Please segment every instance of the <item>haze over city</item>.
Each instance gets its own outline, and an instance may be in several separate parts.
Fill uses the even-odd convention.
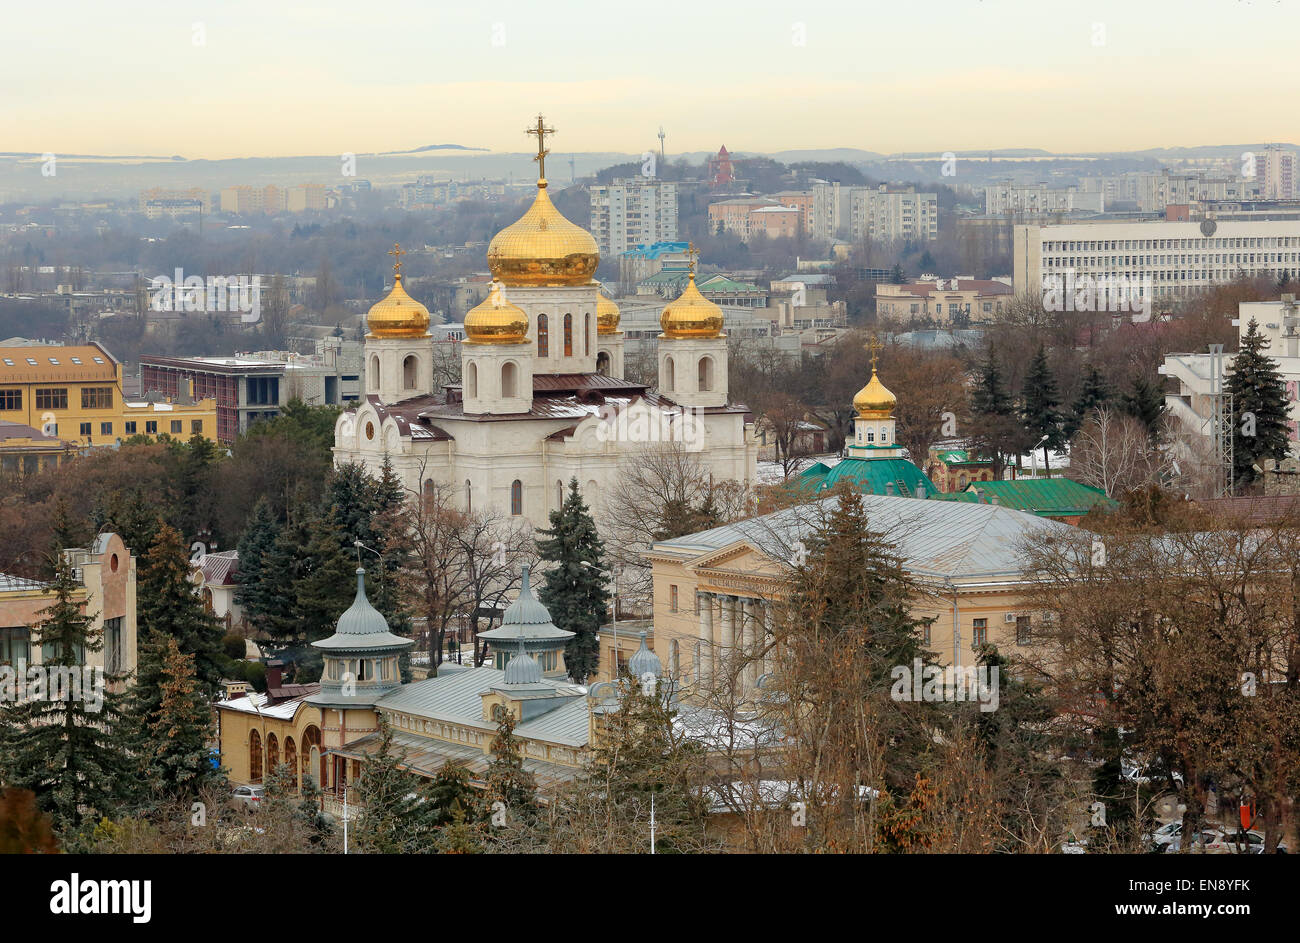
[[[60,153],[149,154],[218,158],[397,150],[436,142],[518,151],[524,143],[518,115],[546,109],[562,131],[554,146],[567,151],[639,151],[653,145],[659,124],[667,128],[669,151],[729,148],[755,151],[847,146],[885,152],[1031,146],[1061,152],[1129,150],[1160,146],[1300,138],[1295,117],[1266,90],[1296,86],[1300,71],[1292,46],[1300,17],[1292,3],[1193,0],[1176,7],[1111,0],[1043,4],[1032,0],[942,0],[919,7],[906,3],[755,2],[743,9],[671,0],[653,5],[507,2],[462,6],[395,0],[380,6],[339,2],[314,4],[61,1],[14,9],[15,26],[0,32],[0,79],[7,90],[0,108],[7,150]],[[1250,48],[1249,62],[1234,62],[1231,53]]]

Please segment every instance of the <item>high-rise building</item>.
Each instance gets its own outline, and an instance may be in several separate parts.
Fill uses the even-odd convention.
[[[603,255],[618,255],[637,246],[676,240],[678,231],[677,185],[652,178],[620,178],[607,185],[592,186],[590,194],[591,230]]]
[[[1296,152],[1271,144],[1262,154],[1256,155],[1256,174],[1261,186],[1262,198],[1266,200],[1288,200],[1297,198]]]
[[[878,188],[856,187],[850,189],[848,237],[856,242],[865,241],[884,243],[907,241],[931,241],[937,238],[938,218],[936,193],[917,193],[914,187],[889,187],[882,184]]]

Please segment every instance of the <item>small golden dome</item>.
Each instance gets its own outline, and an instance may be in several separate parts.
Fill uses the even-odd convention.
[[[621,317],[620,309],[616,303],[602,292],[598,286],[596,311],[599,335],[611,335],[617,333]]]
[[[403,286],[401,273],[396,273],[394,286],[386,297],[371,307],[367,315],[368,336],[376,338],[407,338],[428,336],[430,317],[428,309],[409,295]]]
[[[871,379],[854,397],[851,403],[861,419],[889,419],[897,401],[895,396],[883,385],[873,367]]]
[[[680,297],[665,307],[661,315],[661,327],[666,338],[715,338],[720,336],[723,325],[723,313],[721,307],[705,298],[697,289],[693,269],[689,277],[688,285]]]
[[[500,282],[493,281],[486,299],[468,312],[464,320],[465,344],[516,344],[528,342],[529,317],[520,307],[507,301]]]
[[[492,275],[508,287],[589,285],[599,263],[599,250],[591,234],[568,220],[555,208],[547,193],[547,181],[539,179],[537,196],[528,211],[515,223],[499,232],[490,242],[487,257]]]

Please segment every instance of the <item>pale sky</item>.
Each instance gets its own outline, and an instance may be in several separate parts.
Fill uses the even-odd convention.
[[[515,152],[531,148],[523,129],[540,109],[557,131],[555,150],[637,152],[656,146],[657,129],[664,125],[668,151],[773,151],[797,148],[854,147],[883,152],[1036,147],[1062,152],[1300,140],[1294,97],[1300,81],[1298,0],[865,0],[552,2],[390,0],[380,3],[270,0],[39,0],[6,6],[0,40],[0,151],[170,155],[203,158],[359,153],[447,142]]]

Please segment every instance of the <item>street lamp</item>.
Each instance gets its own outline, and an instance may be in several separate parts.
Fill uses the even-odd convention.
[[[1032,477],[1037,478],[1037,464],[1036,460],[1037,450],[1049,438],[1049,434],[1044,434],[1035,444],[1030,450],[1031,458],[1031,463]]]

